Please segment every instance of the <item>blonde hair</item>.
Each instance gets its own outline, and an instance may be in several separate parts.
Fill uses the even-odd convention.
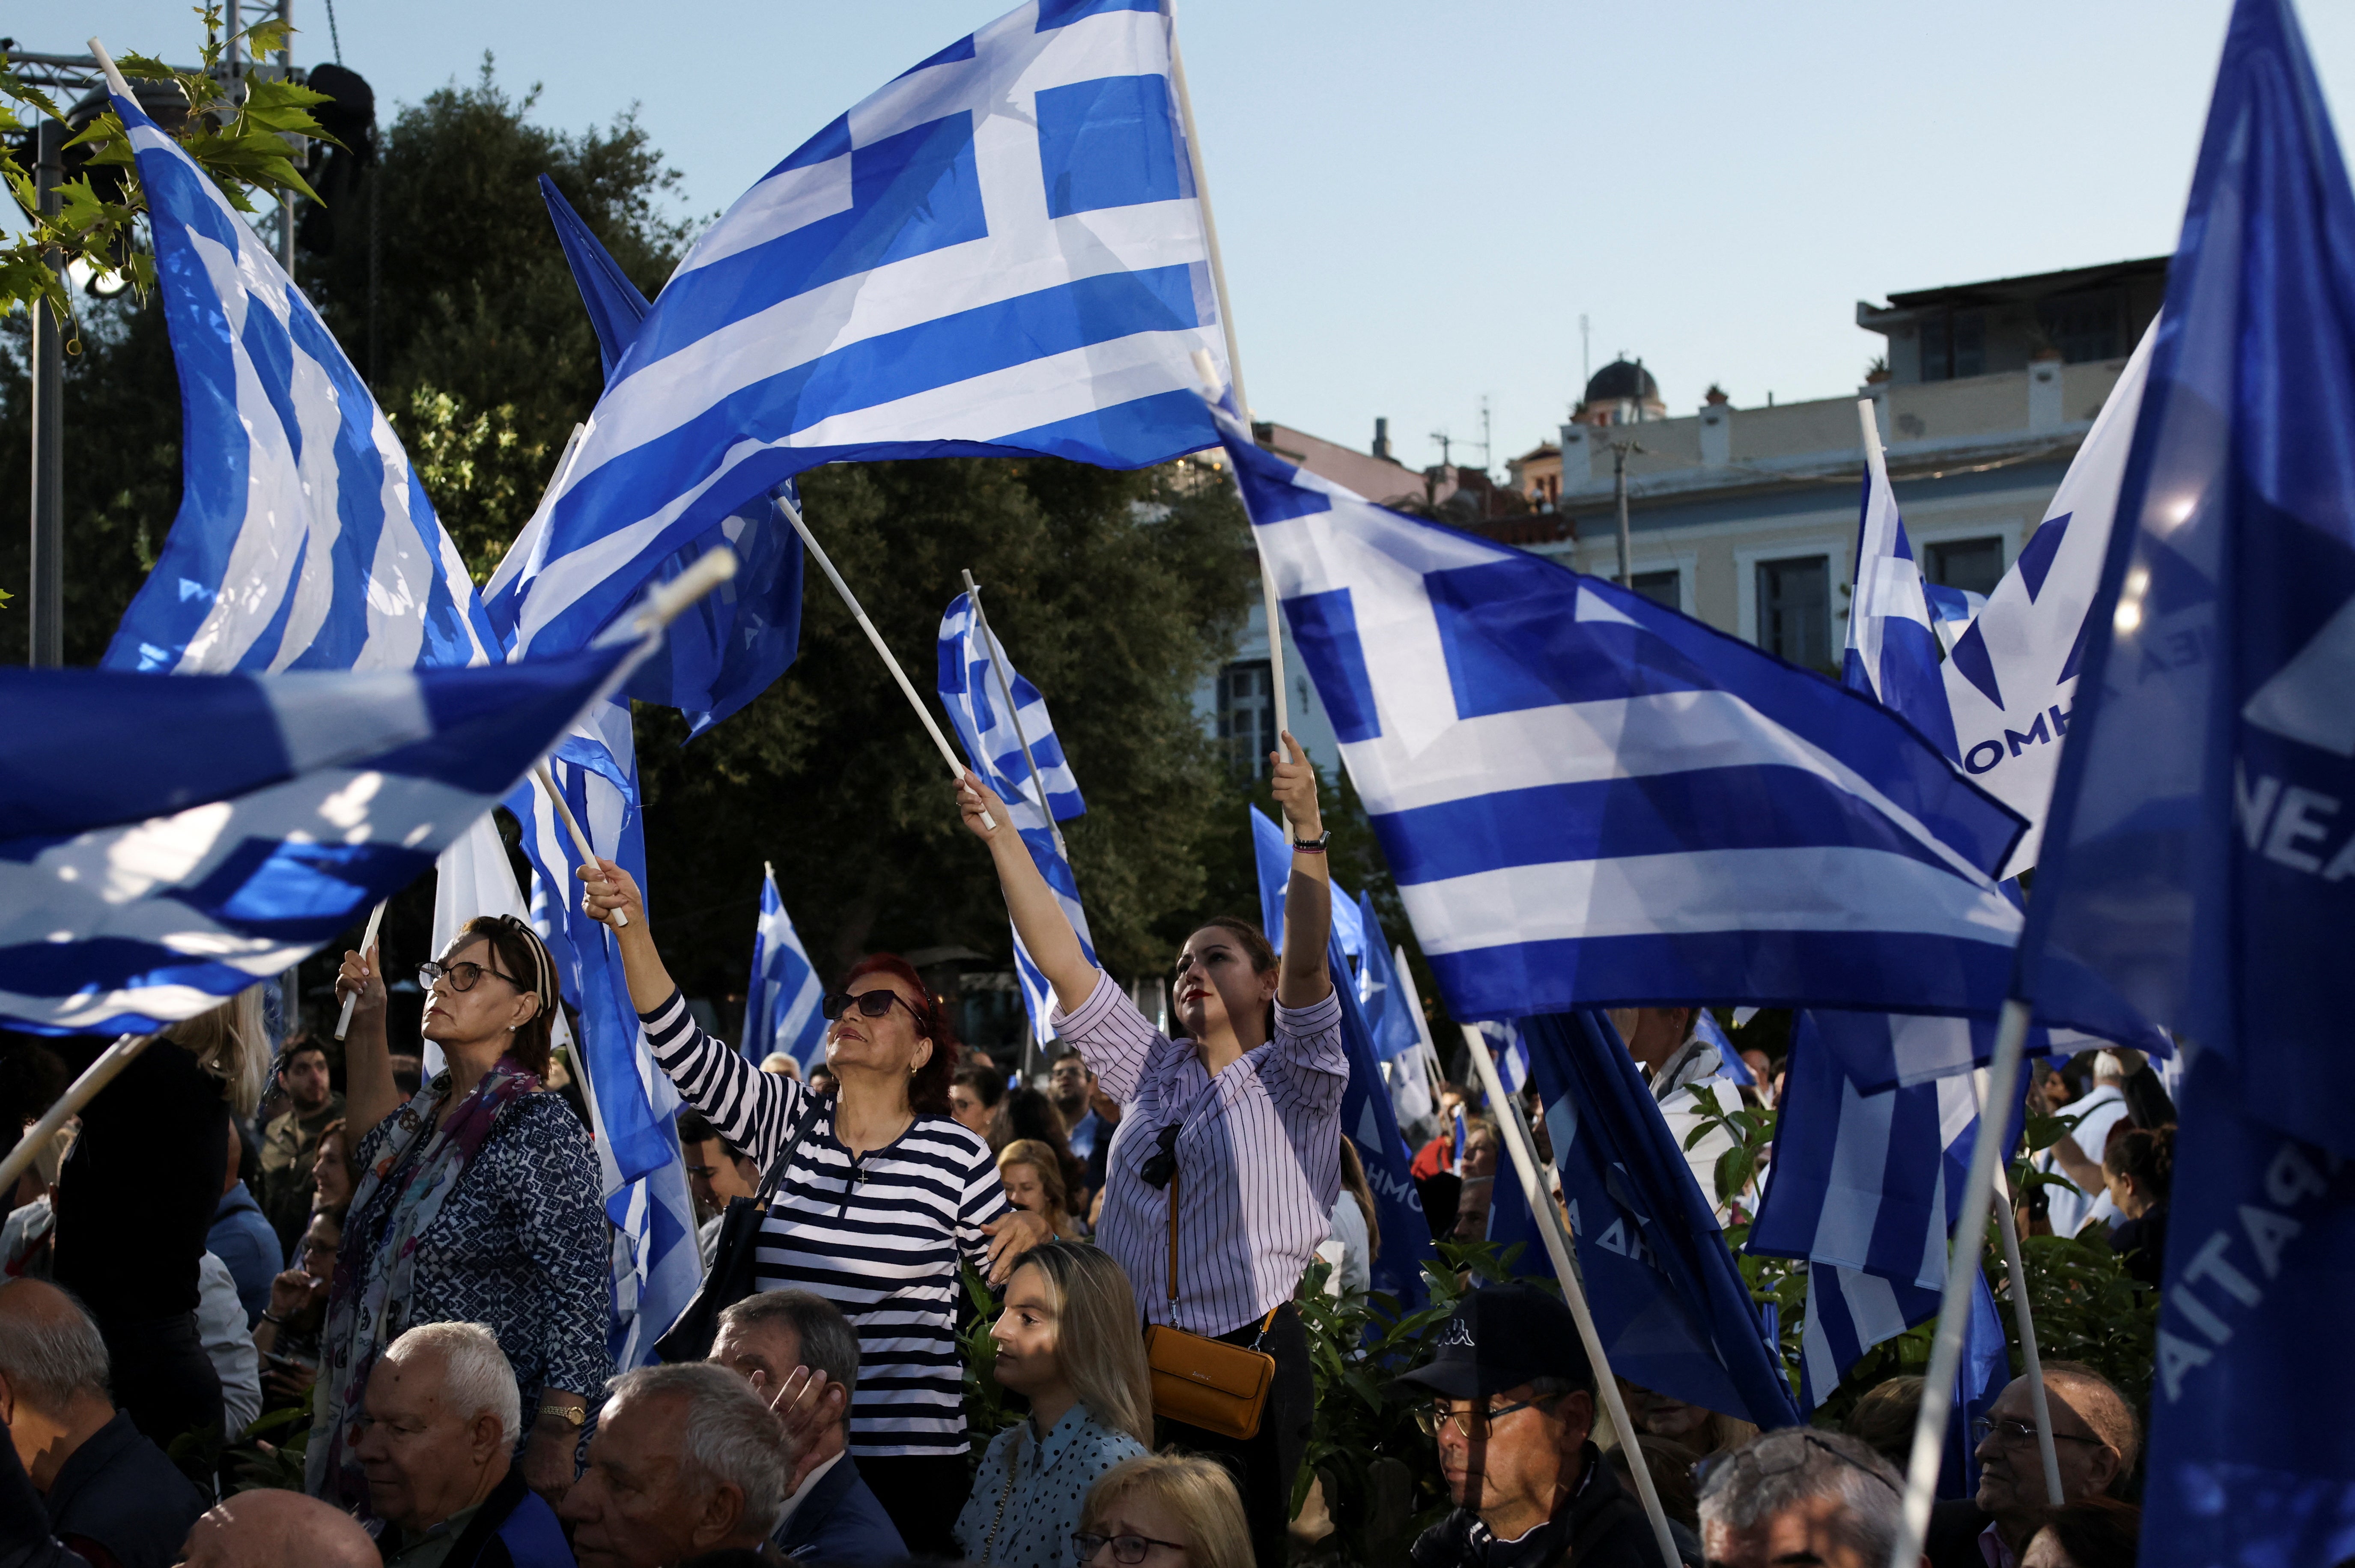
[[[1059,1369],[1079,1400],[1099,1424],[1149,1445],[1152,1439],[1151,1373],[1138,1326],[1140,1317],[1127,1275],[1108,1254],[1089,1244],[1051,1240],[1022,1254],[1016,1269],[1036,1267],[1054,1299],[1057,1317],[1055,1356]]]
[[[1081,1516],[1082,1531],[1098,1531],[1106,1514],[1123,1499],[1137,1491],[1148,1494],[1186,1522],[1194,1541],[1187,1549],[1188,1568],[1253,1568],[1253,1552],[1241,1501],[1231,1474],[1215,1461],[1171,1453],[1136,1456],[1111,1468],[1095,1482],[1085,1498]]]
[[[168,1026],[158,1037],[189,1051],[206,1072],[222,1083],[224,1094],[238,1117],[250,1118],[261,1102],[270,1071],[272,1051],[263,1014],[262,987],[257,984],[208,1011]]]
[[[1053,1216],[1069,1219],[1071,1215],[1069,1194],[1059,1157],[1051,1146],[1039,1139],[1022,1138],[1008,1142],[996,1157],[996,1167],[1002,1176],[1008,1165],[1020,1163],[1036,1170],[1046,1200],[1053,1206]]]

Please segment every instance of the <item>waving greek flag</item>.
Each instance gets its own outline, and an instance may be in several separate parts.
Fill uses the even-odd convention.
[[[527,649],[549,635],[570,644],[622,610],[659,560],[783,478],[830,461],[957,454],[1048,454],[1117,468],[1143,467],[1212,443],[1191,355],[1226,361],[1203,220],[1172,71],[1171,19],[1138,0],[1036,0],[919,62],[786,156],[700,239],[655,302],[594,412],[533,556],[489,598],[490,613]]]
[[[1222,413],[1220,426],[1292,629],[1452,1014],[1465,1020],[1589,1006],[1719,1000],[1990,1015],[2002,998],[2019,917],[1991,876],[2019,830],[2018,817],[1975,789],[1916,732],[1870,702],[1623,589],[1518,550],[1381,508],[1266,453]],[[2049,1004],[2069,1021],[2079,999],[2062,987]]]
[[[1054,731],[1043,696],[1016,671],[995,636],[985,639],[969,594],[958,594],[945,610],[938,634],[936,680],[939,696],[973,769],[1006,804],[1014,825],[1071,923],[1091,964],[1097,960],[1073,873],[1052,819],[1079,816],[1085,806]],[[1050,984],[1030,956],[1017,929],[1012,937],[1017,976],[1036,1042],[1043,1047],[1055,1037],[1048,1021],[1055,1000]],[[1013,699],[1011,710],[996,683],[1002,676]]]
[[[147,200],[161,295],[178,373],[184,425],[182,504],[153,571],[130,606],[101,663],[112,668],[181,673],[306,669],[384,669],[483,664],[498,646],[460,555],[436,517],[399,440],[334,337],[243,218],[172,139],[153,123],[110,67],[112,106],[128,132]]]
[[[1818,1036],[1817,1025],[1838,1015],[1797,1013],[1767,1183],[1745,1246],[1752,1253],[1805,1258],[1810,1263],[1807,1305],[1802,1337],[1802,1407],[1810,1412],[1828,1397],[1866,1349],[1937,1315],[1945,1276],[1949,1241],[1978,1125],[1977,1089],[1967,1075],[1874,1093],[1861,1093]],[[1982,1274],[1976,1294],[1955,1405],[1958,1432],[1998,1393],[2010,1374],[2003,1330]]]
[[[540,786],[527,779],[505,802],[523,826],[523,848],[535,870],[532,917],[555,958],[564,997],[580,1016],[578,1057],[599,1154],[605,1211],[615,1230],[609,1349],[623,1369],[651,1360],[654,1342],[691,1299],[702,1277],[693,1207],[673,1121],[680,1098],[645,1045],[613,933],[581,910],[576,848]],[[624,702],[594,703],[563,735],[549,760],[549,774],[600,855],[625,868],[645,890],[648,889],[630,709]]]
[[[757,1064],[772,1052],[783,1051],[806,1069],[822,1060],[826,1025],[820,1009],[823,987],[778,892],[773,868],[765,865],[742,1035],[744,1054]]]
[[[573,718],[619,678],[637,649],[608,646],[564,657],[467,669],[197,676],[169,680],[122,670],[0,670],[0,1022],[40,1032],[149,1031],[199,1012],[318,950],[367,906],[410,883],[505,793]]]
[[[1887,709],[1902,716],[1949,757],[1956,755],[1954,730],[1940,674],[1940,649],[1924,586],[1888,476],[1871,400],[1859,400],[1866,455],[1855,576],[1843,667],[1843,684],[1874,697]]]

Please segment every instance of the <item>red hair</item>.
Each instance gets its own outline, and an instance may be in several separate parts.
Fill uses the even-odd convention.
[[[908,1089],[911,1108],[919,1115],[949,1115],[950,1109],[949,1089],[962,1050],[946,1007],[932,994],[915,967],[899,955],[872,954],[858,962],[845,976],[841,984],[846,990],[856,979],[875,974],[886,976],[915,993],[918,1037],[931,1040],[932,1051],[927,1061],[911,1077]]]

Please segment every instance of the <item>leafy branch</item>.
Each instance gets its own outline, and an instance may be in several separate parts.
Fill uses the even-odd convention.
[[[57,213],[42,213],[36,176],[17,156],[18,135],[46,118],[66,123],[69,114],[48,93],[24,80],[5,53],[0,51],[0,175],[17,207],[24,232],[0,251],[0,311],[30,310],[43,303],[69,335],[69,352],[80,352],[77,325],[64,273],[76,262],[101,279],[125,279],[144,297],[155,286],[155,259],[137,247],[135,225],[148,208],[127,130],[111,107],[64,144],[91,149],[80,173],[56,187]],[[151,56],[125,53],[116,63],[126,79],[176,85],[187,108],[176,125],[163,127],[241,213],[255,213],[257,193],[282,199],[288,192],[318,200],[294,163],[298,137],[334,142],[309,111],[328,97],[261,68],[225,81],[220,8],[208,4],[204,12],[208,37],[196,70],[179,70]],[[247,59],[257,60],[284,48],[292,27],[272,17],[240,30]]]

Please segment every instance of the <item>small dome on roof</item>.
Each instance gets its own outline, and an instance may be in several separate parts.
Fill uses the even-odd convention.
[[[1658,388],[1654,377],[1639,364],[1620,357],[1596,371],[1587,384],[1583,400],[1587,405],[1606,404],[1625,400],[1642,403],[1657,403],[1660,400]]]

